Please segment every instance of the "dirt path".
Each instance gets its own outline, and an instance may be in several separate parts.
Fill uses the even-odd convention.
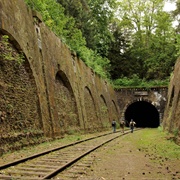
[[[164,144],[159,143],[162,138],[158,136],[160,134],[155,132],[155,133],[150,130],[148,132],[151,134],[153,134],[152,139],[146,139],[147,132],[145,134],[143,130],[141,131],[136,131],[133,133],[128,134],[121,137],[101,148],[95,152],[91,156],[92,161],[92,165],[85,170],[85,174],[82,174],[78,180],[176,180],[180,179],[180,147],[178,146],[173,150]],[[0,158],[0,165],[8,162],[14,160],[31,155],[40,151],[44,151],[44,149],[52,148],[60,145],[66,144],[69,142],[67,138],[64,142],[63,138],[62,141],[57,141],[43,144],[38,146],[25,149],[21,151],[6,154]],[[163,145],[163,152],[176,154],[177,158],[166,158],[161,156],[157,153],[156,144],[158,144],[162,147]],[[138,146],[141,141],[145,142],[142,140],[148,141],[148,146]],[[87,135],[84,137],[93,136],[91,135]],[[74,141],[73,139],[69,138],[70,141]]]
[[[172,161],[173,160],[164,159],[163,157],[159,157],[155,155],[151,154],[151,151],[146,152],[142,151],[144,150],[138,149],[133,142],[135,136],[138,136],[138,132],[135,133],[124,136],[112,142],[94,153],[95,159],[92,165],[80,179],[87,180],[167,180],[180,179],[180,160],[177,159]]]

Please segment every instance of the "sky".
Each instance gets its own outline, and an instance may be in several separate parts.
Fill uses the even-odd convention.
[[[168,2],[165,2],[165,6],[164,6],[163,10],[169,12],[176,9],[176,4],[171,2],[172,3]],[[173,26],[175,26],[179,24],[177,23],[179,22],[175,21],[173,22]]]
[[[176,9],[176,7],[175,3],[172,3],[166,2],[163,10],[168,12]],[[174,21],[173,24],[174,27],[178,25],[178,22],[176,21]]]
[[[170,11],[175,10],[176,6],[175,7],[175,3],[171,3],[167,2],[166,4],[165,2],[164,10],[166,11]]]

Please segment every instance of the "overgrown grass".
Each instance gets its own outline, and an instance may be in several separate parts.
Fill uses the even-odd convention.
[[[134,140],[133,141],[139,149],[157,157],[159,157],[171,159],[180,159],[180,146],[176,144],[172,140],[168,140],[168,138],[166,138],[170,135],[168,133],[162,130],[162,128],[157,128],[159,129],[145,129],[141,131],[135,132],[138,133],[138,136],[134,136]]]
[[[135,75],[131,78],[125,77],[118,79],[114,80],[112,83],[115,89],[119,89],[123,87],[129,87],[133,88],[134,87],[145,87],[147,89],[151,87],[164,86],[168,86],[170,79],[169,81],[169,77],[163,80],[152,80],[148,81],[144,79],[140,79],[137,75]]]
[[[14,49],[10,43],[9,40],[9,36],[7,35],[2,35],[4,36],[0,36],[0,47],[1,45],[0,53],[0,57],[1,57],[5,60],[11,61],[15,61],[17,63],[15,64],[22,65],[25,60],[24,61],[24,56],[22,52],[18,52],[15,50]]]

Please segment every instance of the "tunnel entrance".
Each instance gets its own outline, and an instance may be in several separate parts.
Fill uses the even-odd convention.
[[[146,128],[144,127],[157,128],[160,124],[159,113],[155,106],[150,103],[146,101],[136,101],[128,106],[124,114],[127,125],[126,123],[127,127],[128,126],[131,119],[133,119],[136,123],[136,127]]]

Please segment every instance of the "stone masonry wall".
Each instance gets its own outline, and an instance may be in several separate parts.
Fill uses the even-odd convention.
[[[124,113],[128,105],[138,101],[146,101],[150,103],[155,106],[159,113],[160,119],[161,121],[164,115],[164,111],[167,99],[167,94],[168,88],[166,87],[152,87],[148,89],[146,88],[122,88],[116,91],[118,101],[118,105],[121,111],[120,118],[121,119],[125,118],[124,117]]]
[[[6,140],[5,135],[11,133],[11,137],[19,134],[27,139],[27,134],[39,134],[49,137],[56,137],[66,133],[72,133],[79,130],[88,131],[92,131],[99,129],[109,128],[113,118],[118,119],[119,113],[116,96],[114,91],[110,84],[97,75],[78,58],[75,53],[70,51],[68,47],[51,31],[43,24],[40,14],[31,10],[25,5],[24,0],[0,0],[0,44],[1,48],[0,63],[0,87],[1,91],[0,96],[1,101],[0,106],[1,139],[5,144]],[[8,35],[9,39],[8,44],[8,48],[12,49],[12,54],[20,55],[22,51],[24,57],[24,62],[16,66],[18,59],[11,61],[7,57],[8,50],[3,39],[3,35]],[[12,130],[8,124],[13,128],[16,123],[19,127]],[[27,143],[22,141],[21,145]],[[4,128],[2,131],[2,123]],[[9,127],[8,131],[5,130]],[[13,93],[17,93],[17,96]]]
[[[180,59],[178,59],[175,65],[173,74],[172,75],[168,90],[168,99],[167,104],[165,110],[165,114],[163,122],[163,125],[165,129],[174,135],[174,137],[178,144],[180,144],[180,106]]]

